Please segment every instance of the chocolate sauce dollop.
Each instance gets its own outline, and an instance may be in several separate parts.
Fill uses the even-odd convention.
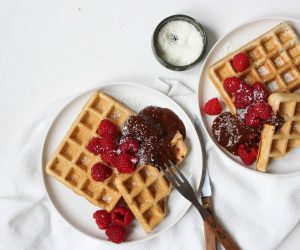
[[[244,144],[250,148],[250,147],[254,146],[258,146],[262,129],[262,126],[256,127],[251,127],[240,121],[237,117],[233,115],[229,112],[224,112],[217,117],[214,121],[212,126],[212,130],[214,137],[220,145],[227,149],[226,150],[235,155],[237,155],[238,147],[240,144]]]
[[[179,117],[172,111],[170,109],[152,106],[148,106],[139,112],[137,115],[129,117],[122,128],[122,135],[124,136],[129,135],[135,137],[140,143],[140,147],[138,152],[138,156],[140,160],[139,164],[150,164],[157,167],[160,166],[164,167],[164,163],[168,163],[168,159],[176,163],[177,160],[175,155],[171,148],[171,141],[178,130],[185,139],[186,133],[185,126]]]

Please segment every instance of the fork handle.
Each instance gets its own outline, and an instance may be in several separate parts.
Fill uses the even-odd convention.
[[[215,234],[212,232],[211,228],[208,223],[204,223],[205,241],[205,249],[208,250],[216,250],[217,248],[217,242]],[[203,197],[201,198],[203,207],[209,211],[212,215],[212,201],[210,196],[206,197]]]
[[[240,249],[236,242],[232,239],[228,233],[222,228],[220,224],[216,219],[211,213],[207,213],[207,215],[204,219],[204,221],[210,228],[220,242],[224,247],[227,250],[238,250]]]

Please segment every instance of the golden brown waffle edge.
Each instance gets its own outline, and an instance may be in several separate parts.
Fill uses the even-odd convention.
[[[271,93],[276,92],[292,92],[300,88],[300,43],[297,35],[291,26],[287,23],[282,23],[277,26],[226,56],[209,67],[208,72],[209,77],[225,102],[231,113],[235,114],[236,110],[234,104],[234,98],[227,93],[222,85],[225,78],[235,76],[239,77],[252,86],[254,82],[259,81],[263,83]],[[251,65],[244,71],[239,73],[234,70],[231,64],[232,57],[239,52],[243,52],[249,55]]]
[[[145,165],[139,167],[133,174],[123,174],[116,177],[116,184],[123,197],[138,221],[147,233],[151,232],[165,217],[167,212],[167,207],[166,202],[171,190],[172,186],[165,178],[162,172],[155,167],[150,165]],[[184,142],[181,134],[177,131],[171,143],[172,149],[176,153],[177,165],[183,161],[187,153],[187,148]]]
[[[284,156],[292,149],[300,146],[300,93],[274,93],[269,96],[268,101],[274,110],[278,110],[279,114],[284,118],[284,122],[282,128],[275,132],[275,127],[270,125],[264,125],[259,146],[258,155],[256,165],[256,169],[262,172],[266,172],[268,165],[270,159],[275,159],[280,158]]]
[[[90,169],[93,164],[97,162],[102,162],[101,157],[94,155],[85,148],[92,137],[97,135],[96,133],[98,126],[102,119],[109,119],[120,127],[130,115],[135,113],[111,97],[101,92],[95,92],[88,100],[73,123],[46,166],[46,173],[52,176],[78,194],[97,206],[110,211],[115,207],[121,196],[115,184],[116,172],[114,168],[112,176],[103,182],[95,182],[90,175]]]
[[[46,166],[46,173],[52,176],[68,187],[77,194],[85,198],[95,205],[110,211],[115,207],[122,195],[138,221],[142,225],[146,232],[149,232],[165,218],[167,206],[167,198],[171,189],[171,185],[155,167],[148,165],[139,167],[136,172],[130,175],[122,174],[118,175],[117,171],[114,167],[112,176],[103,182],[95,182],[90,175],[90,168],[94,163],[102,161],[100,156],[96,156],[89,152],[86,147],[92,137],[97,135],[96,133],[98,126],[102,119],[109,119],[115,123],[120,128],[127,118],[135,113],[111,97],[101,92],[95,92],[86,103],[73,123]],[[155,179],[151,186],[148,181],[144,183],[144,192],[147,188],[149,192],[154,192],[155,188],[162,188],[164,192],[159,192],[161,198],[153,203],[151,207],[148,206],[148,213],[138,214],[128,199],[128,194],[121,188],[117,189],[116,180],[118,180],[119,186],[123,186],[122,181],[129,177],[144,172],[146,179],[148,170]],[[181,134],[177,132],[172,141],[172,147],[178,159],[178,164],[182,161],[187,153],[187,149]],[[159,220],[157,214],[159,214]]]

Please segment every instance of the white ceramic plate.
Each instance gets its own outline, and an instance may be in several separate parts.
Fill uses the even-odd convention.
[[[293,19],[275,17],[273,18],[265,18],[247,23],[233,30],[218,41],[211,50],[206,59],[203,66],[203,69],[200,76],[198,91],[198,95],[199,107],[202,107],[206,101],[214,97],[221,97],[210,80],[207,73],[208,67],[229,53],[237,49],[243,45],[269,30],[282,22],[289,22],[294,28],[299,35],[300,33],[300,21]],[[270,162],[268,169],[268,173],[279,174],[284,174],[293,173],[300,170],[299,162],[300,148],[293,150],[280,160],[274,160]],[[229,153],[215,141],[211,131],[211,125],[215,117],[206,115],[200,110],[202,121],[202,123],[210,137],[217,145],[218,151],[227,156],[231,160],[238,164],[231,164],[235,166],[241,167],[242,163],[239,157],[236,157]],[[246,170],[255,168],[254,163],[251,168],[242,167]]]
[[[98,208],[74,193],[68,188],[53,178],[45,174],[45,166],[48,161],[81,109],[83,105],[91,95],[95,88],[75,98],[60,111],[50,128],[44,144],[42,159],[43,175],[45,186],[49,197],[53,205],[65,220],[84,234],[100,240],[106,240],[105,232],[98,229],[92,217],[93,214]],[[188,148],[188,152],[187,157],[183,163],[181,169],[192,185],[195,191],[199,188],[202,170],[202,151],[197,134],[191,121],[182,109],[175,102],[165,95],[151,88],[142,85],[130,83],[110,83],[112,84],[102,85],[98,89],[121,101],[130,108],[137,112],[146,106],[151,105],[166,107],[172,110],[181,118],[185,125],[187,133],[186,143]],[[161,224],[155,228],[153,232],[149,234],[145,233],[135,220],[128,236],[126,242],[134,242],[146,240],[158,235],[172,226],[185,214],[191,204],[186,200],[174,189],[170,195],[168,205],[168,214]]]

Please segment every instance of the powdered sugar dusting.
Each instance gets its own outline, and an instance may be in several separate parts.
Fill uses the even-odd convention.
[[[102,197],[102,199],[103,201],[107,203],[109,203],[112,199],[112,197],[110,195],[106,194]]]
[[[152,173],[148,170],[146,170],[145,173],[147,177],[152,176]]]
[[[293,75],[289,72],[288,72],[284,74],[283,77],[283,78],[286,83],[288,83],[294,80],[294,79]]]
[[[284,62],[280,56],[279,56],[275,58],[274,62],[277,68],[278,67],[279,67],[283,65],[284,63]]]
[[[295,131],[299,131],[300,133],[299,128],[299,127],[297,123],[293,123],[292,126],[292,130]]]
[[[88,166],[90,163],[90,161],[88,157],[84,156],[83,157],[81,161],[84,166]]]
[[[139,161],[140,160],[136,157],[133,157],[135,158],[131,158],[133,159],[131,160],[133,164],[137,164]]]
[[[121,115],[122,114],[118,111],[114,111],[112,115],[111,114],[111,119],[117,120]]]
[[[241,144],[245,144],[249,146],[257,146],[259,139],[261,128],[259,127],[255,127],[246,126],[244,122],[239,121],[236,116],[233,115],[229,112],[224,112],[217,117],[214,121],[212,127],[212,131],[215,138],[221,146],[225,147],[230,153],[237,155],[238,146]],[[242,110],[241,113],[245,113],[245,110]]]
[[[223,116],[222,122],[218,125],[220,125],[219,128],[214,129],[213,132],[217,140],[220,141],[221,139],[222,134],[221,131],[222,129],[226,128],[227,133],[233,135],[238,135],[236,136],[231,136],[228,141],[226,145],[226,147],[230,147],[238,142],[241,136],[239,136],[238,129],[234,121],[233,121],[231,116]]]
[[[237,117],[240,122],[243,122],[245,118],[246,112],[247,114],[248,107],[244,109],[237,109]]]
[[[235,99],[234,103],[236,107],[237,108],[244,108],[251,104],[253,101],[254,97],[252,88],[247,84],[240,84],[240,88],[237,91],[235,95]]]
[[[271,82],[267,84],[268,89],[272,92],[273,92],[278,89],[277,81],[274,80],[272,81]]]
[[[151,143],[145,143],[143,147],[138,151],[139,163],[142,165],[144,165],[150,162],[153,163],[155,163],[155,157],[151,152],[155,149],[153,144]]]
[[[259,74],[262,76],[267,76],[265,75],[269,74],[269,72],[268,68],[264,66],[260,66],[258,69]]]

